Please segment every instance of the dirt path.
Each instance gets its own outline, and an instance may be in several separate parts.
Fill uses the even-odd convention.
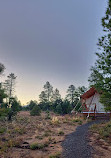
[[[91,158],[92,147],[89,145],[87,135],[88,137],[88,131],[89,125],[90,127],[93,123],[97,123],[97,121],[92,121],[94,122],[90,122],[78,127],[75,132],[72,133],[66,136],[66,138],[62,144],[63,150],[63,157],[66,158]]]

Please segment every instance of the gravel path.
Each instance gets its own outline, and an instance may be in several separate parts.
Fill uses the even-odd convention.
[[[63,157],[66,158],[91,158],[92,147],[89,145],[88,144],[88,138],[87,140],[88,131],[89,125],[90,127],[93,123],[97,123],[97,121],[92,121],[94,122],[90,122],[80,126],[76,129],[76,131],[66,136],[66,138],[63,142],[62,144],[63,150]]]

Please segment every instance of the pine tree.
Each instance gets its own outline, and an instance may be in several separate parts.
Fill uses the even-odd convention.
[[[4,103],[3,102],[3,99],[8,97],[7,94],[6,94],[4,89],[3,88],[1,82],[0,85],[0,104]]]
[[[51,100],[54,104],[54,102],[61,99],[61,96],[58,89],[56,88],[53,92],[51,99]]]
[[[14,73],[12,73],[7,76],[9,83],[8,81],[9,85],[9,95],[10,99],[12,96],[13,90],[14,92],[15,81],[17,77],[17,75],[16,77]]]
[[[47,101],[47,97],[44,91],[43,90],[39,96],[39,99],[41,103],[46,103]]]
[[[89,78],[90,84],[94,86],[98,91],[102,93],[100,101],[105,105],[106,109],[107,110],[111,110],[111,0],[108,1],[108,6],[105,15],[106,16],[102,18],[102,23],[104,35],[100,38],[99,37],[98,44],[97,43],[98,47],[99,50],[97,54],[96,52],[97,59],[94,66],[91,69],[91,74]]]
[[[73,106],[75,98],[75,91],[76,89],[74,85],[70,85],[68,88],[66,97],[68,100],[68,102],[69,100],[72,106]]]
[[[88,89],[84,86],[81,86],[80,88],[80,85],[77,89],[78,95],[80,99],[80,96],[86,92],[87,90]]]
[[[16,77],[14,73],[10,73],[7,77],[7,81],[6,79],[5,82],[3,84],[5,91],[9,98],[9,107],[13,99],[13,95],[15,90],[15,81],[17,77],[17,75]]]
[[[0,76],[4,71],[5,67],[1,62],[0,65]]]
[[[52,85],[47,81],[45,85],[44,86],[44,91],[46,96],[47,102],[50,102],[51,96],[52,98],[53,89]]]

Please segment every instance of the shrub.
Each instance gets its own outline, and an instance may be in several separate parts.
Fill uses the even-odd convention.
[[[51,117],[49,111],[46,111],[46,115],[45,119],[51,119]]]
[[[62,113],[65,114],[71,113],[72,108],[73,110],[72,106],[71,106],[69,101],[67,100],[65,100],[62,105]]]
[[[50,133],[47,131],[46,131],[43,136],[46,137],[50,136]]]
[[[80,122],[80,119],[76,118],[72,120],[75,124],[75,122]]]
[[[60,104],[56,106],[56,111],[58,114],[62,114],[62,106]]]
[[[15,143],[13,139],[9,139],[11,140],[8,140],[7,144],[7,148],[8,146],[9,148],[14,146],[14,142]]]
[[[8,117],[7,115],[9,121],[11,121],[14,116],[17,115],[17,111],[18,113],[21,109],[22,108],[19,101],[18,101],[14,98],[10,98],[10,102],[11,106],[9,109],[8,113]]]
[[[64,132],[63,131],[59,131],[58,135],[59,134],[60,135],[64,135]]]
[[[79,125],[83,125],[81,124],[83,123],[81,119],[79,122]]]
[[[44,145],[43,147],[43,144],[34,143],[30,145],[30,149],[34,150],[39,149],[43,149]]]
[[[39,116],[41,112],[41,110],[39,106],[37,105],[35,105],[31,111],[30,114],[32,116]]]
[[[55,153],[54,155],[50,155],[49,158],[60,158],[61,157],[61,153],[57,152],[59,153]]]
[[[109,122],[105,124],[105,126],[100,128],[99,131],[100,136],[102,136],[102,138],[106,138],[110,136],[111,134],[111,122]]]
[[[35,138],[42,140],[43,138],[43,136],[36,136]]]
[[[45,144],[34,143],[30,145],[30,148],[31,150],[42,149],[48,146],[48,142],[43,143]]]
[[[90,129],[92,132],[96,132],[100,135],[98,136],[104,139],[108,138],[111,134],[111,121],[107,122],[109,123],[94,124],[90,127]]]
[[[24,128],[17,127],[13,129],[13,131],[14,133],[23,134],[25,133],[25,128]]]
[[[48,138],[49,142],[52,142],[54,140],[50,137]]]
[[[34,107],[35,105],[36,107],[37,103],[38,102],[34,101],[31,100],[28,106],[27,105],[25,109],[28,110],[32,110]]]
[[[59,124],[59,121],[57,117],[53,117],[51,122],[54,124]]]
[[[98,125],[97,124],[93,124],[90,128],[91,131],[94,131],[98,130]]]
[[[99,131],[100,136],[102,136],[102,138],[106,138],[109,137],[109,136],[111,133],[108,132],[110,131],[100,130]]]
[[[0,117],[7,117],[7,115],[9,111],[9,109],[7,108],[1,108],[0,111]]]
[[[6,128],[0,128],[0,134],[2,134],[6,132]]]

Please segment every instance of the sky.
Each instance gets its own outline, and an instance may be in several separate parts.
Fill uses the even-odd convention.
[[[97,46],[98,38],[102,36],[101,18],[105,15],[105,11],[107,6],[107,0],[9,0],[0,0],[0,63],[4,64],[6,68],[4,74],[0,79],[2,82],[6,79],[8,74],[13,73],[17,76],[15,90],[16,90],[15,94],[18,98],[24,104],[31,100],[39,100],[39,95],[43,89],[43,86],[48,80],[54,88],[58,88],[63,98],[66,93],[67,88],[72,84],[77,87],[83,85],[88,87],[88,78],[90,74],[90,68],[94,63],[96,59],[95,53],[97,50]]]

